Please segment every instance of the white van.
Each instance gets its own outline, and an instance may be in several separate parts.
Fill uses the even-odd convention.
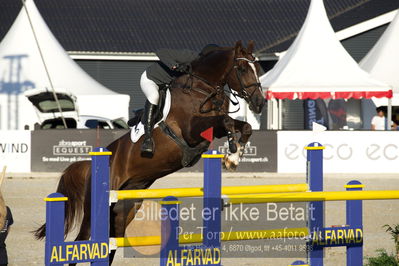
[[[64,129],[65,127],[61,115],[60,108],[68,129],[90,129],[94,128],[111,129],[125,129],[129,128],[124,118],[111,119],[107,118],[87,115],[79,115],[77,106],[76,105],[76,96],[70,93],[58,90],[57,88],[56,94],[57,95],[59,106],[56,101],[53,92],[43,89],[33,89],[25,92],[24,94],[34,106],[39,122],[35,127],[35,129]]]

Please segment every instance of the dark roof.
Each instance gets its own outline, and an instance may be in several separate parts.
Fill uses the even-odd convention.
[[[198,50],[207,43],[214,43],[230,46],[237,40],[241,39],[245,42],[251,39],[255,40],[257,51],[274,52],[285,50],[292,42],[304,21],[310,1],[304,0],[147,0],[35,0],[36,5],[55,36],[67,51],[122,52],[153,52],[162,47],[177,48],[185,48]],[[325,0],[327,11],[335,30],[340,30],[393,10],[399,8],[399,0]],[[21,0],[0,0],[0,40],[4,37],[17,15],[21,7]]]

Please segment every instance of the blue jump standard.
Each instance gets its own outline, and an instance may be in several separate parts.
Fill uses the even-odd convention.
[[[221,156],[214,151],[208,151],[202,156],[204,159],[204,180],[203,215],[203,241],[202,245],[192,246],[180,246],[178,234],[179,223],[179,219],[168,219],[169,217],[162,218],[162,235],[161,240],[163,248],[161,251],[160,266],[173,265],[221,265],[221,242],[220,238],[221,226],[221,213],[222,209],[221,190]],[[165,197],[162,203],[162,208],[166,210],[161,213],[169,214],[174,208],[178,214],[179,204],[176,197]],[[169,200],[173,204],[168,204]]]
[[[109,152],[102,148],[98,148],[92,153],[91,234],[91,241],[64,242],[64,214],[66,197],[58,193],[50,194],[46,200],[46,232],[45,265],[62,265],[68,263],[91,262],[92,265],[108,265],[109,241]],[[177,231],[179,226],[179,220],[168,214],[179,212],[179,203],[176,197],[165,197],[162,202],[163,213],[161,236],[162,248],[160,258],[160,265],[221,265],[221,210],[222,206],[221,187],[221,156],[214,151],[209,151],[203,155],[204,159],[204,196],[203,201],[204,213],[209,213],[209,217],[203,221],[204,231],[202,245],[186,246],[179,245],[179,239]],[[354,266],[362,265],[363,254],[362,250],[363,238],[362,215],[362,200],[346,200],[346,227],[324,227],[324,202],[309,202],[309,211],[314,215],[308,219],[308,226],[311,233],[310,239],[307,244],[309,249],[307,262],[297,261],[291,265],[306,265],[319,266],[323,265],[323,247],[347,246],[347,265]],[[323,191],[323,146],[318,143],[312,143],[307,146],[307,178],[311,191]],[[362,190],[362,184],[356,180],[348,183],[347,190]],[[200,258],[195,264],[187,261],[190,254]]]
[[[346,246],[347,262],[347,266],[359,266],[363,265],[363,248],[362,250],[363,238],[362,209],[362,200],[346,200],[346,227],[324,227],[324,201],[308,202],[309,213],[314,213],[308,217],[308,226],[311,233],[311,237],[307,244],[308,246],[308,261],[311,266],[323,266],[323,248],[328,247]],[[310,144],[306,147],[307,151],[307,182],[311,191],[323,191],[323,146],[319,143],[315,142]],[[356,181],[350,181],[346,190],[350,191],[357,190],[362,190],[361,182]]]
[[[45,265],[62,265],[72,263],[91,262],[91,265],[102,266],[109,265],[109,178],[109,156],[111,153],[102,148],[96,148],[92,154],[92,182],[91,186],[92,190],[91,197],[91,240],[85,241],[64,242],[65,199],[67,200],[62,194],[58,193],[50,194],[46,200],[46,233],[45,256]]]

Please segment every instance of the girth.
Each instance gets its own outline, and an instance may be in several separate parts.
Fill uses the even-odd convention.
[[[191,167],[198,162],[201,157],[201,154],[208,150],[209,145],[209,141],[204,141],[195,147],[190,147],[184,139],[177,136],[171,128],[163,121],[159,122],[159,126],[163,131],[168,136],[182,149],[183,155],[181,162],[182,166],[185,167]]]

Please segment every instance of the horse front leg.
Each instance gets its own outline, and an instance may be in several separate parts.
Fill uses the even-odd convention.
[[[225,157],[223,161],[223,168],[230,170],[235,170],[239,163],[239,158],[243,156],[245,146],[249,139],[252,134],[252,129],[251,125],[246,122],[234,119],[227,115],[224,119],[224,125],[228,141],[229,147],[230,152]],[[240,138],[237,143],[235,133],[240,131]]]
[[[240,140],[239,138],[238,143],[240,147],[240,157],[243,155],[245,146],[247,143],[249,139],[252,134],[252,127],[249,123],[242,121],[238,120],[234,120],[234,123],[235,129],[239,131],[241,135],[240,136]]]

